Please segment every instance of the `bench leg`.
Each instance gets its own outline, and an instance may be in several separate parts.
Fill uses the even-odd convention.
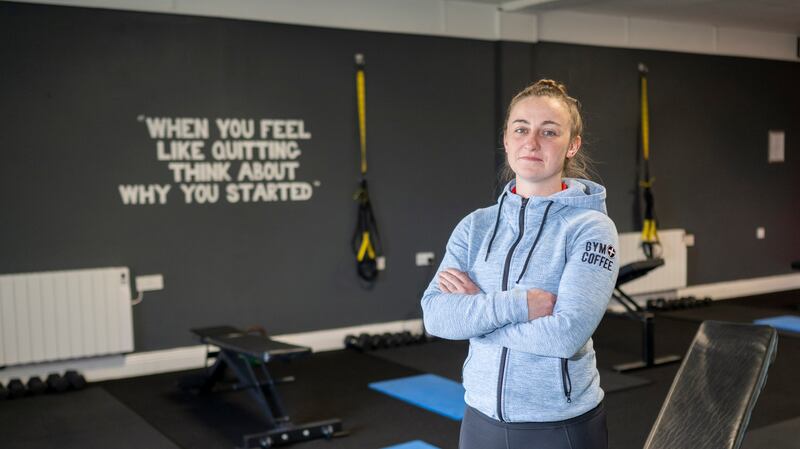
[[[251,397],[258,403],[267,421],[268,428],[273,429],[277,427],[276,419],[273,413],[272,409],[254,372],[248,359],[240,356],[236,353],[223,349],[220,353],[221,358],[233,369],[241,383],[241,387],[246,388]]]
[[[620,364],[613,366],[614,370],[621,373],[634,371],[679,362],[681,361],[682,357],[677,355],[670,355],[658,358],[655,357],[654,342],[654,314],[650,312],[641,312],[639,321],[642,323],[642,360],[638,361]]]

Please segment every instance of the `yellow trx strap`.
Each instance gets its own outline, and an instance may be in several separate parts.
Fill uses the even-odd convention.
[[[647,68],[643,64],[639,64],[640,82],[641,120],[641,140],[644,168],[644,175],[639,184],[643,189],[643,195],[645,203],[645,211],[643,219],[641,238],[643,250],[645,254],[648,258],[657,257],[656,248],[660,245],[657,230],[657,224],[654,207],[654,199],[652,190],[654,179],[650,177],[649,166],[649,157],[650,153],[649,140],[649,113],[647,77]]]
[[[640,88],[641,90],[641,117],[642,123],[641,127],[643,156],[645,160],[649,160],[649,118],[648,109],[647,86],[646,74],[642,74],[640,78],[641,84]]]
[[[356,73],[356,82],[358,117],[359,131],[361,154],[361,174],[364,175],[367,173],[366,146],[366,123],[365,82],[364,59],[363,54],[356,54],[355,58],[357,70]]]

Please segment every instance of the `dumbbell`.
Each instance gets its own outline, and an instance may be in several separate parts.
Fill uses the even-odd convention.
[[[712,303],[712,298],[708,297],[705,297],[702,301],[704,306],[710,306]]]
[[[364,351],[369,349],[370,339],[369,334],[363,333],[358,336],[352,335],[346,335],[344,342],[346,348],[353,349],[359,351]]]
[[[371,335],[369,338],[369,348],[375,350],[384,347],[384,340],[383,336],[379,334],[374,334],[376,335]]]
[[[404,331],[398,334],[399,340],[401,345],[408,345],[412,343],[413,342],[413,338],[412,334],[408,331]]]
[[[404,334],[397,332],[399,333],[393,333],[391,334],[391,338],[390,345],[393,347],[397,347],[406,345],[405,344],[405,339],[403,335]]]
[[[87,383],[83,375],[74,370],[69,370],[65,372],[64,377],[67,381],[72,389],[77,390],[81,390],[85,387]]]
[[[9,395],[9,399],[15,399],[20,398],[25,396],[27,392],[25,385],[19,378],[13,378],[8,381],[7,387]]]
[[[386,348],[390,348],[396,346],[395,344],[395,340],[393,334],[386,332],[381,335],[381,343],[382,347]]]
[[[33,395],[38,395],[43,394],[47,390],[47,386],[42,380],[39,376],[33,376],[28,379],[27,388],[28,392]]]
[[[345,348],[350,349],[352,349],[362,351],[363,349],[364,348],[359,345],[359,339],[357,336],[350,334],[345,337],[344,342]]]
[[[63,377],[57,373],[52,373],[48,375],[46,380],[47,388],[48,392],[55,393],[61,393],[68,390],[70,386],[69,382]]]
[[[8,395],[9,399],[13,399],[20,398],[24,396],[26,392],[26,388],[22,382],[19,378],[11,378],[7,385]]]
[[[370,343],[371,336],[369,334],[365,333],[361,333],[358,338],[358,345],[360,346],[362,351],[371,350]]]
[[[394,347],[398,345],[395,336],[395,334],[391,333],[383,333],[382,336],[384,347],[389,348],[390,348]]]

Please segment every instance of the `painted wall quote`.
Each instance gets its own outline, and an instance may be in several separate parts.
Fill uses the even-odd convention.
[[[124,184],[117,186],[123,205],[164,205],[173,197],[186,204],[197,204],[305,201],[311,198],[320,181],[305,182],[297,179],[302,152],[301,145],[311,140],[312,136],[303,119],[264,119],[157,117],[140,116],[136,119],[144,125],[153,145],[156,160],[164,164],[170,182],[155,184]]]

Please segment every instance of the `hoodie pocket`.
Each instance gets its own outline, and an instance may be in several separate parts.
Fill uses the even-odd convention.
[[[563,391],[565,396],[568,403],[571,403],[571,396],[572,388],[571,379],[569,373],[568,360],[569,359],[565,358],[560,359],[561,365],[561,371]]]

